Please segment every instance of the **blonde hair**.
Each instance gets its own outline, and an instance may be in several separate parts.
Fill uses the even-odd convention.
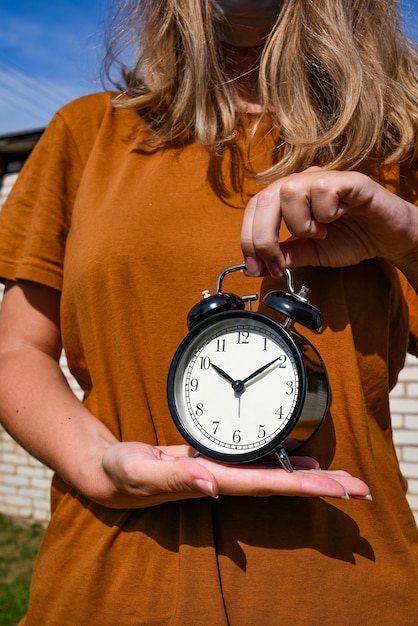
[[[335,169],[355,169],[374,162],[381,165],[399,162],[411,162],[418,157],[418,52],[416,46],[402,33],[397,0],[284,0],[282,11],[262,51],[259,72],[259,92],[264,115],[277,132],[271,167],[255,175],[260,181],[267,182],[315,164]],[[105,70],[108,78],[116,64],[122,82],[113,81],[128,97],[116,101],[116,106],[135,109],[148,124],[151,132],[144,143],[154,147],[177,146],[195,139],[215,156],[233,144],[240,116],[237,106],[237,88],[228,71],[213,15],[211,0],[126,0],[119,5],[107,51]],[[129,69],[118,60],[126,45],[130,48],[135,62]]]

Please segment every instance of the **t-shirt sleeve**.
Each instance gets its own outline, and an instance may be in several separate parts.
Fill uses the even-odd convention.
[[[0,214],[0,277],[4,280],[31,280],[60,290],[62,285],[62,271],[66,239],[71,219],[72,208],[82,174],[83,168],[78,148],[62,116],[58,112],[51,121],[20,173],[8,197]]]

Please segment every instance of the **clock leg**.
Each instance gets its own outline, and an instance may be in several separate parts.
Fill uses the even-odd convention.
[[[293,468],[291,462],[287,453],[285,449],[281,446],[280,446],[275,450],[275,454],[283,469],[284,469],[288,472],[293,472]]]

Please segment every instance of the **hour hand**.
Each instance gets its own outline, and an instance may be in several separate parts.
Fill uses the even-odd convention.
[[[215,370],[221,376],[226,380],[232,384],[236,383],[235,382],[235,380],[231,377],[222,369],[216,365],[212,362],[211,361],[211,365]]]

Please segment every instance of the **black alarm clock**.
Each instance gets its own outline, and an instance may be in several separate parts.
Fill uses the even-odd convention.
[[[287,471],[292,471],[292,466],[283,444],[290,436],[293,447],[292,454],[297,454],[299,450],[317,431],[328,409],[330,398],[329,382],[325,365],[319,353],[309,341],[292,327],[293,320],[316,332],[322,331],[321,313],[305,299],[308,291],[306,287],[295,293],[291,271],[286,270],[288,291],[273,291],[264,298],[263,303],[283,316],[283,322],[279,322],[263,314],[252,310],[252,302],[259,298],[256,294],[240,296],[222,290],[223,279],[229,273],[246,269],[243,263],[225,269],[219,274],[214,295],[203,291],[204,298],[191,309],[187,320],[189,332],[180,344],[172,360],[168,375],[167,394],[170,411],[177,428],[187,442],[202,455],[227,463],[279,462]]]

